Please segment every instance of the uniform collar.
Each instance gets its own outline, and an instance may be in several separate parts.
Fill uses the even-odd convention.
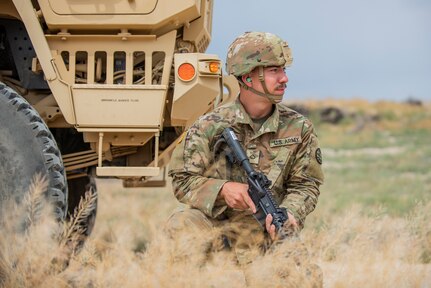
[[[275,106],[274,110],[272,114],[263,124],[259,130],[252,138],[256,138],[263,134],[271,132],[276,132],[278,131],[279,121],[279,109],[277,104],[275,104]],[[253,122],[251,118],[239,100],[238,96],[235,101],[236,115],[236,122],[238,123],[245,124],[249,125],[252,130],[252,122]]]

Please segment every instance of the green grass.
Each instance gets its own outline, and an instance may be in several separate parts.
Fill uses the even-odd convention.
[[[327,124],[317,124],[319,136],[323,150],[325,179],[325,183],[321,188],[321,195],[317,209],[328,209],[333,213],[340,213],[355,205],[363,206],[371,210],[381,206],[390,214],[396,216],[404,216],[411,212],[419,200],[429,200],[431,193],[431,129],[412,129],[403,125],[397,129],[384,129],[377,127],[366,127],[357,133],[350,133],[348,125],[343,123],[337,127]],[[414,118],[421,120],[424,118],[419,115]],[[386,118],[392,118],[385,115]]]

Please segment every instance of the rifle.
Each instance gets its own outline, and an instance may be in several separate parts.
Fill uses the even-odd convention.
[[[234,158],[228,159],[233,163],[238,163],[246,171],[248,184],[249,185],[248,192],[257,209],[256,213],[253,214],[254,218],[258,221],[262,228],[265,229],[265,221],[268,214],[271,214],[273,218],[272,224],[275,225],[279,238],[284,238],[287,236],[282,228],[284,223],[288,220],[288,216],[286,208],[281,207],[275,202],[269,189],[271,182],[263,173],[255,171],[251,165],[246,154],[241,146],[235,133],[229,126],[223,130],[222,136],[229,147],[232,150]]]

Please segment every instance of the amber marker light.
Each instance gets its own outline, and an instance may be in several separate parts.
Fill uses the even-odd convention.
[[[195,67],[192,64],[188,63],[182,63],[178,68],[178,77],[183,81],[189,81],[193,79],[195,77],[196,73]]]
[[[218,62],[210,62],[209,65],[209,70],[211,73],[215,73],[219,72],[220,67],[220,63]]]

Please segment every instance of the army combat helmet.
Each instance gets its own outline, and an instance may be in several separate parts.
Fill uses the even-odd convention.
[[[275,34],[263,32],[246,32],[235,39],[233,43],[229,46],[226,61],[226,69],[228,74],[232,74],[238,78],[243,75],[249,73],[258,66],[259,79],[265,92],[265,93],[260,92],[251,87],[247,86],[244,82],[240,80],[239,83],[242,87],[255,93],[261,96],[267,97],[272,103],[279,103],[282,99],[282,95],[276,95],[269,93],[264,81],[263,70],[264,67],[276,66],[287,67],[292,63],[291,49],[287,46],[289,44]]]

